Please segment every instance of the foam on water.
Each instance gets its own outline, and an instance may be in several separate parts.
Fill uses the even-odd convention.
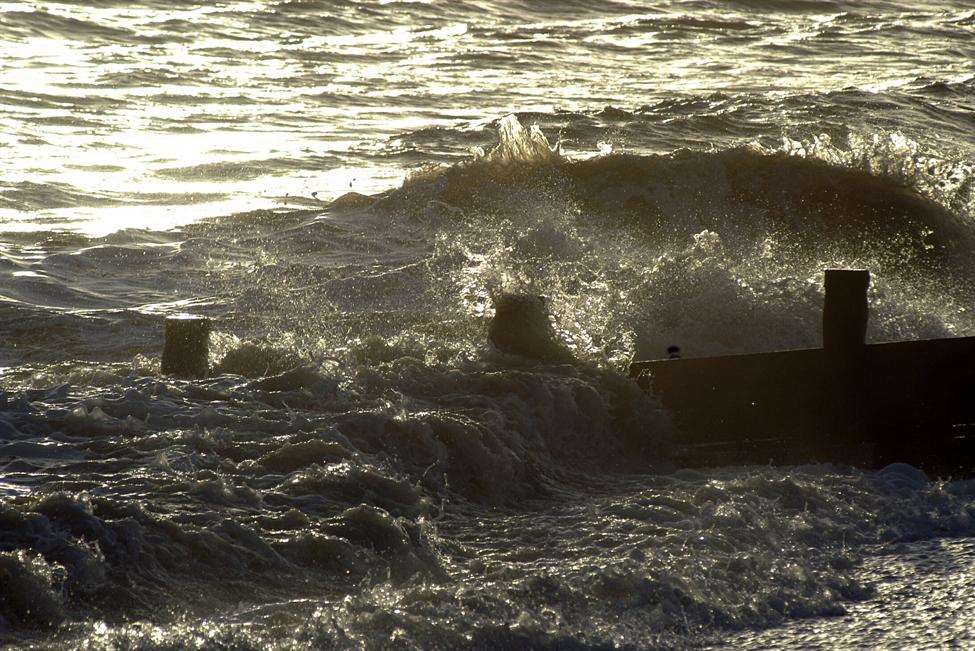
[[[17,265],[83,275],[84,297],[66,296],[67,309],[13,303],[9,309],[45,314],[54,333],[11,352],[1,424],[7,462],[0,525],[4,588],[0,611],[7,640],[94,648],[259,647],[543,648],[682,647],[737,630],[773,627],[798,617],[835,616],[875,594],[872,580],[857,569],[876,546],[941,536],[975,536],[975,502],[969,482],[935,482],[904,465],[873,473],[831,465],[676,471],[668,465],[669,419],[656,402],[623,375],[630,355],[679,341],[692,355],[816,343],[821,296],[819,270],[830,264],[867,264],[874,270],[872,338],[970,334],[969,298],[969,239],[954,235],[969,219],[893,179],[787,154],[746,149],[643,157],[616,154],[573,162],[555,154],[543,135],[508,118],[495,155],[414,175],[402,188],[370,198],[354,197],[325,212],[252,213],[193,225],[172,233],[123,232],[105,240],[67,239],[72,256],[20,254]],[[162,314],[189,308],[215,318],[214,378],[186,383],[159,376],[157,354]],[[537,361],[493,349],[487,342],[487,319],[506,292],[545,293],[556,325],[529,318],[530,337],[555,338],[573,357]],[[116,279],[92,273],[111,264],[136,291],[107,292]],[[69,361],[94,346],[103,361]]]
[[[964,613],[972,606],[973,590],[970,569],[975,551],[972,539],[939,539],[895,545],[874,556],[868,556],[859,574],[877,586],[876,594],[870,599],[852,605],[842,617],[800,619],[777,631],[750,632],[731,636],[704,648],[734,649],[738,648],[789,649],[800,645],[805,648],[824,648],[868,646],[874,648],[967,648],[975,642],[969,620]]]
[[[975,533],[975,488],[969,479],[931,477],[898,463],[877,473],[830,465],[677,470],[667,458],[673,425],[659,404],[626,377],[628,360],[679,344],[688,356],[818,345],[824,266],[866,266],[872,270],[870,340],[973,335],[972,16],[964,2],[863,7],[782,0],[755,12],[751,2],[663,3],[652,13],[627,1],[554,7],[544,3],[230,2],[214,5],[155,0],[92,7],[76,2],[0,5],[0,102],[6,109],[0,164],[0,641],[64,648],[684,648],[695,645],[816,644],[853,622],[850,644],[916,643],[936,617],[880,632],[874,624],[907,603],[944,613]],[[163,318],[181,311],[211,317],[213,378],[192,382],[163,377],[158,369]],[[553,319],[534,311],[492,347],[488,319],[540,294]],[[913,565],[932,570],[931,597],[910,595]],[[552,355],[525,355],[511,340],[541,342]]]

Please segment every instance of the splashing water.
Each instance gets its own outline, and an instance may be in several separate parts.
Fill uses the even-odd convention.
[[[964,592],[975,520],[975,486],[963,477],[935,481],[899,464],[875,473],[831,465],[675,469],[668,460],[671,419],[625,376],[632,356],[658,357],[673,343],[692,356],[818,345],[824,266],[866,266],[872,270],[870,340],[975,335],[970,120],[970,10],[937,5],[824,16],[798,1],[758,14],[739,2],[636,15],[628,3],[586,7],[570,18],[522,4],[411,6],[409,21],[377,4],[298,2],[173,9],[172,22],[152,19],[163,1],[118,13],[55,2],[49,10],[0,7],[0,28],[13,61],[30,59],[29,48],[54,41],[92,66],[74,69],[36,58],[42,92],[15,76],[0,98],[11,110],[0,202],[0,326],[4,333],[0,406],[0,637],[2,644],[70,648],[666,648],[791,645],[841,627],[849,642],[894,646],[920,631],[964,646],[964,633],[919,617],[895,631],[877,629],[923,568],[928,582],[917,612],[942,612],[956,585]],[[162,318],[178,311],[211,317],[213,377],[189,383],[160,375]],[[495,297],[543,295],[553,319],[527,319],[525,338],[553,341],[570,353],[537,360],[489,345]],[[243,46],[253,52],[256,69],[230,66]],[[891,56],[907,47],[931,63]]]
[[[829,263],[869,264],[874,270],[872,338],[971,333],[968,314],[932,297],[949,276],[966,271],[965,243],[941,239],[947,209],[884,178],[806,158],[747,150],[648,157],[616,154],[576,161],[553,154],[542,133],[503,119],[497,150],[471,162],[416,175],[401,188],[329,213],[262,214],[187,227],[155,258],[130,262],[124,245],[106,241],[84,255],[127,261],[153,284],[155,271],[206,259],[204,275],[175,279],[180,292],[209,296],[196,306],[217,319],[217,378],[189,383],[160,378],[153,361],[90,364],[40,361],[9,372],[4,444],[19,460],[6,469],[10,486],[0,521],[9,597],[1,606],[6,628],[21,635],[60,625],[59,643],[114,646],[152,639],[153,646],[263,644],[285,636],[295,644],[491,648],[518,646],[683,645],[719,629],[770,626],[789,618],[834,614],[873,593],[856,576],[857,559],[875,544],[972,531],[971,486],[894,478],[830,466],[626,474],[666,468],[667,415],[622,374],[630,356],[679,341],[691,355],[815,344],[820,303],[818,270]],[[548,295],[560,338],[577,359],[540,363],[491,350],[485,338],[492,293],[527,290]],[[99,329],[121,313],[109,309],[93,313],[68,310],[55,318]],[[155,329],[160,321],[135,311],[128,327]],[[181,615],[161,622],[152,614],[165,605]],[[779,167],[801,177],[775,185]]]

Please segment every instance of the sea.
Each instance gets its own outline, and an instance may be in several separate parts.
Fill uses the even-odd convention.
[[[661,357],[675,344],[689,357],[819,346],[824,267],[869,268],[870,342],[975,335],[975,3],[971,0],[132,0],[0,1],[0,647],[54,649],[688,649],[975,648],[975,478],[931,475],[902,462],[874,471],[832,463],[684,468],[672,458],[678,427],[658,399],[628,378],[630,360]],[[507,294],[543,295],[564,360],[537,360],[499,350],[486,338],[496,299]],[[181,313],[210,318],[210,376],[182,380],[160,372],[165,320]]]

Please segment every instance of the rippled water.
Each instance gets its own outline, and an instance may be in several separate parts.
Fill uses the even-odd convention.
[[[0,33],[4,151],[0,210],[9,227],[67,226],[99,234],[126,227],[163,227],[246,209],[308,202],[313,191],[330,200],[350,188],[367,194],[398,183],[410,167],[466,159],[470,148],[492,142],[491,119],[516,110],[560,134],[568,151],[592,153],[599,142],[636,152],[717,146],[764,137],[778,140],[782,131],[842,136],[849,127],[899,131],[927,142],[971,145],[972,2],[855,3],[787,1],[771,5],[750,2],[638,3],[299,1],[210,3],[180,2],[102,3],[52,2],[0,4]]]
[[[0,333],[0,633],[4,642],[75,648],[679,648],[699,646],[966,644],[972,617],[950,605],[969,583],[975,488],[966,478],[929,478],[904,465],[873,473],[834,465],[676,469],[668,462],[669,416],[625,377],[631,356],[655,356],[676,341],[689,356],[818,345],[824,266],[870,267],[871,340],[973,335],[975,4],[871,2],[520,2],[228,2],[218,5],[148,0],[138,3],[0,3]],[[545,293],[572,363],[539,363],[495,351],[484,340],[494,294],[523,290]],[[211,317],[213,378],[179,381],[158,372],[163,318],[186,310]],[[923,611],[895,631],[873,623],[901,615],[907,602]],[[918,566],[931,588],[912,592]]]

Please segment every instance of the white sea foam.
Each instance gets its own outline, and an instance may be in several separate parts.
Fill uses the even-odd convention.
[[[687,356],[817,345],[823,266],[864,265],[873,271],[871,340],[973,334],[971,152],[967,147],[972,83],[957,55],[971,41],[965,12],[914,7],[896,20],[850,11],[823,21],[800,0],[757,16],[746,2],[636,16],[624,5],[583,6],[569,19],[522,4],[410,4],[410,12],[314,1],[267,6],[243,3],[191,9],[154,2],[119,11],[62,3],[50,11],[2,6],[3,51],[34,64],[30,77],[12,75],[0,99],[11,110],[0,187],[0,322],[4,335],[0,428],[0,633],[4,642],[71,648],[679,648],[729,639],[742,646],[823,640],[851,621],[850,643],[916,642],[936,617],[879,633],[871,624],[897,612],[900,595],[923,612],[948,612],[952,584],[963,586],[968,543],[938,540],[975,535],[972,480],[943,481],[898,463],[876,473],[830,465],[675,470],[666,456],[673,431],[668,415],[625,376],[628,360],[680,344]],[[213,377],[188,383],[159,375],[162,316],[176,311],[204,313],[214,319]],[[486,337],[496,297],[544,294],[553,321],[530,320],[527,339],[559,340],[560,355],[539,357],[491,347]],[[29,51],[43,41],[79,57],[102,67],[66,67]],[[876,65],[814,55],[837,49],[884,54]],[[912,564],[932,571],[928,598],[910,593]],[[732,51],[736,67],[688,66]],[[243,49],[255,53],[252,69],[230,66]],[[306,46],[341,42],[341,52]],[[912,50],[927,47],[925,68]]]

